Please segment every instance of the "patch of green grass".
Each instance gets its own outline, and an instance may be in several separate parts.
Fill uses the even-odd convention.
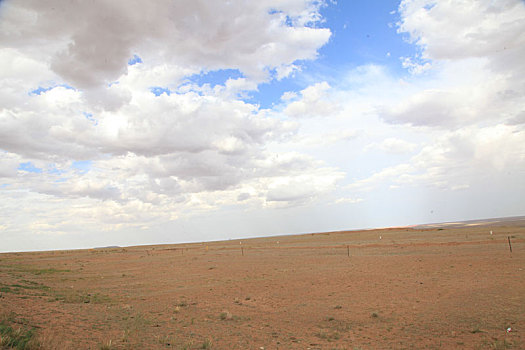
[[[56,293],[54,300],[57,301],[61,301],[65,303],[75,304],[76,303],[87,303],[100,304],[107,303],[111,302],[111,298],[109,296],[98,293],[93,293],[93,294],[85,292],[67,292],[63,293]]]
[[[20,270],[26,272],[36,275],[42,275],[58,273],[67,272],[71,272],[71,270],[67,269],[63,269],[47,268],[43,269],[33,268],[24,268]]]
[[[371,314],[372,319],[373,318],[378,318],[379,317],[378,313],[374,312]]]
[[[35,334],[33,327],[20,327],[16,329],[12,328],[12,324],[15,323],[15,319],[14,314],[10,314],[1,318],[0,323],[0,345],[2,349],[16,349],[27,350],[36,349],[40,347],[38,341],[34,338]]]
[[[67,272],[71,272],[71,270],[67,269],[45,268],[37,268],[33,266],[21,265],[5,265],[1,267],[7,268],[13,270],[17,272],[28,273],[35,275],[42,275],[60,273]],[[8,272],[13,276],[17,276],[21,277],[21,276],[12,272]]]
[[[47,295],[46,292],[50,291],[50,287],[44,285],[39,283],[25,280],[22,280],[17,283],[9,285],[0,285],[0,293],[27,294],[24,298],[26,298],[29,296],[40,296]],[[41,291],[41,293],[35,292],[37,291]],[[31,290],[34,293],[30,293]]]
[[[23,289],[34,290],[49,290],[50,288],[50,287],[40,284],[36,283],[38,284],[25,285],[17,284],[12,284],[11,287],[19,288]]]
[[[0,287],[0,292],[7,293],[13,293],[17,294],[15,290],[12,290],[10,287],[6,286],[2,286],[4,287]]]

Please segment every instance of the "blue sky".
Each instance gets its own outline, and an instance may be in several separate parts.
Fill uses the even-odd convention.
[[[391,74],[402,76],[407,73],[399,58],[412,56],[417,52],[418,48],[408,43],[403,36],[398,34],[396,23],[400,20],[397,11],[399,1],[386,1],[381,3],[362,1],[328,2],[319,10],[324,20],[317,25],[331,29],[332,34],[329,41],[318,50],[318,58],[314,60],[305,60],[300,62],[301,70],[286,78],[273,80],[259,85],[257,91],[252,92],[246,100],[258,104],[262,108],[270,108],[279,102],[281,96],[284,92],[300,90],[306,87],[313,81],[321,79],[337,85],[341,71],[346,71],[367,64],[377,64],[387,66]],[[220,69],[222,70],[207,71],[188,77],[188,81],[199,85],[208,84],[213,87],[219,84],[223,84],[229,79],[236,79],[243,76],[241,71],[233,69]]]
[[[256,2],[206,2],[197,7],[191,0],[176,2],[176,12],[168,1],[154,8],[144,1],[98,2],[94,5],[61,2],[42,8],[37,0],[22,3],[8,0],[0,3],[0,207],[0,237],[5,251],[79,248],[96,246],[165,243],[416,224],[523,214],[525,189],[524,110],[525,5],[520,0],[452,3],[414,0],[373,2],[362,1],[267,0]],[[38,16],[41,20],[29,23],[23,14]]]
[[[318,62],[319,66],[323,64],[334,70],[346,69],[370,63],[387,64],[397,72],[404,74],[398,58],[402,56],[414,55],[415,47],[403,40],[403,36],[398,34],[396,24],[400,20],[397,11],[399,1],[385,1],[380,3],[367,1],[346,1],[327,5],[321,12],[333,34],[328,44],[319,50],[320,56]]]

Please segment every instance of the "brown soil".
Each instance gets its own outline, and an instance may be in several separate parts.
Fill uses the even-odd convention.
[[[13,313],[10,322],[22,327],[34,327],[37,339],[44,349],[362,349],[525,349],[525,227],[479,227],[423,230],[407,228],[264,238],[207,243],[69,251],[0,254],[0,316]],[[509,251],[508,236],[511,240],[513,252]]]

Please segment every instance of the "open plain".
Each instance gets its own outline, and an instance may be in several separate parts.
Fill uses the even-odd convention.
[[[60,349],[438,349],[525,349],[525,226],[503,221],[498,224],[404,228],[324,233],[202,243],[82,250],[0,254],[0,313],[2,325],[27,336],[27,348]]]

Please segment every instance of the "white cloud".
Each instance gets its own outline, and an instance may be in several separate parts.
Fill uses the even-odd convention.
[[[385,168],[364,179],[356,181],[346,187],[354,191],[370,191],[386,184],[392,184],[397,188],[401,186],[418,186],[439,188],[445,190],[455,190],[468,188],[475,184],[479,185],[479,181],[501,181],[509,172],[519,176],[525,166],[525,153],[520,146],[525,138],[525,133],[512,126],[500,125],[494,127],[478,128],[472,127],[446,133],[436,138],[406,162]]]
[[[298,96],[299,95],[295,92],[291,91],[288,91],[282,94],[281,99],[283,101],[289,101],[297,98]]]
[[[323,1],[299,0],[246,2],[162,1],[152,4],[140,1],[49,2],[31,1],[3,1],[0,16],[0,105],[1,185],[10,190],[0,193],[0,200],[5,203],[18,196],[19,205],[32,204],[14,221],[5,219],[9,228],[44,233],[66,233],[73,224],[96,230],[98,226],[111,230],[127,227],[149,227],[151,222],[163,222],[196,212],[240,203],[260,208],[277,199],[275,189],[279,181],[300,184],[304,176],[313,184],[285,201],[287,205],[296,205],[315,198],[334,188],[333,184],[339,173],[311,157],[296,153],[278,153],[265,150],[269,142],[278,143],[297,133],[297,124],[280,120],[254,104],[241,101],[247,91],[256,91],[259,83],[287,77],[301,69],[299,61],[316,58],[318,49],[331,37],[330,29],[322,28],[320,12]],[[236,70],[243,76],[228,79],[213,86],[192,82],[192,75],[226,69]],[[54,214],[62,205],[64,212],[54,221],[46,217],[24,223],[22,217],[43,210]],[[34,164],[39,170],[17,170],[22,162]],[[90,160],[84,171],[74,167],[77,160]],[[165,92],[157,96],[151,91],[155,86]],[[134,54],[142,61],[128,64]]]
[[[355,130],[342,130],[329,132],[322,134],[309,135],[304,133],[300,136],[296,136],[293,141],[300,145],[320,147],[322,146],[335,144],[339,142],[350,141],[360,136],[363,131]]]
[[[283,112],[290,117],[298,118],[309,117],[328,116],[333,114],[338,111],[339,107],[336,101],[331,99],[330,86],[327,82],[321,82],[310,86],[301,91],[301,98],[291,102],[286,106]],[[289,100],[290,95],[285,95],[285,100]]]
[[[525,6],[521,0],[504,0],[495,2],[481,1],[464,1],[460,3],[453,2],[426,0],[403,0],[399,7],[401,18],[398,31],[402,33],[408,33],[411,40],[423,48],[423,58],[441,60],[449,59],[453,60],[474,57],[488,57],[499,60],[504,58],[508,54],[502,55],[502,51],[514,51],[514,55],[523,52],[523,45],[525,41],[523,30],[525,11]]]
[[[398,138],[388,138],[383,141],[379,143],[375,142],[365,147],[365,150],[372,149],[377,149],[387,153],[396,154],[410,153],[416,149],[417,145]]]
[[[394,166],[385,168],[373,174],[367,178],[356,181],[345,187],[347,190],[358,191],[370,191],[403,175],[412,172],[414,168],[409,164],[404,163]]]
[[[412,58],[404,58],[404,66],[415,73],[433,69],[433,87],[417,93],[407,98],[396,106],[381,111],[385,120],[394,123],[408,123],[413,125],[455,127],[462,125],[469,125],[488,120],[513,119],[523,111],[521,107],[525,104],[525,94],[522,87],[525,82],[525,62],[522,58],[525,54],[525,6],[522,1],[512,0],[493,2],[474,1],[454,2],[438,2],[422,0],[407,0],[402,2],[399,9],[401,20],[398,24],[398,32],[408,34],[410,40],[420,47],[421,53]]]
[[[384,200],[392,188],[398,197],[414,191],[430,189],[465,198],[497,182],[523,193],[525,89],[525,9],[521,1],[482,2],[466,1],[460,3],[411,0],[401,2],[397,29],[415,44],[417,54],[400,62],[409,73],[401,77],[385,66],[368,64],[321,79],[307,77],[311,84],[300,91],[286,91],[277,106],[264,110],[250,100],[263,83],[303,74],[302,60],[315,58],[332,33],[324,25],[319,11],[325,2],[311,0],[206,2],[162,0],[154,4],[137,1],[52,2],[7,0],[1,3],[0,22],[0,223],[5,237],[17,235],[32,243],[29,232],[44,237],[72,237],[69,242],[89,242],[90,232],[139,232],[216,211],[218,216],[230,209],[236,213],[252,210],[318,210],[320,201],[336,211],[353,202],[357,211]],[[229,69],[236,73],[207,85],[198,81],[206,75]],[[127,65],[135,54],[143,61]]]
[[[333,169],[324,169],[322,168],[308,174],[297,174],[294,176],[280,176],[270,179],[267,196],[267,204],[272,205],[272,202],[278,202],[281,206],[285,206],[309,203],[317,197],[321,195],[326,194],[334,190],[337,182],[343,178],[344,174]]]
[[[6,151],[0,151],[0,178],[13,178],[17,176],[17,170],[21,161],[21,159],[18,155],[5,152]]]
[[[317,51],[330,37],[330,30],[325,28],[313,28],[310,24],[320,22],[319,8],[323,3],[307,0],[241,2],[165,1],[160,1],[154,5],[140,1],[98,1],[87,3],[40,2],[35,0],[22,2],[8,1],[3,4],[0,39],[4,47],[16,47],[30,55],[34,54],[50,65],[53,71],[73,86],[84,89],[103,85],[117,80],[128,71],[127,61],[135,54],[139,55],[147,65],[168,64],[189,68],[195,72],[228,68],[238,69],[248,76],[259,81],[266,79],[269,71],[277,69],[282,77],[290,73],[295,61],[315,58]],[[292,26],[285,24],[289,18],[293,22]]]
[[[411,74],[415,74],[415,75],[424,73],[426,71],[432,68],[432,66],[430,62],[424,62],[420,63],[416,61],[416,59],[409,57],[401,57],[402,67],[408,69]]]
[[[361,198],[340,198],[335,201],[336,204],[355,204],[363,202],[363,199]]]

